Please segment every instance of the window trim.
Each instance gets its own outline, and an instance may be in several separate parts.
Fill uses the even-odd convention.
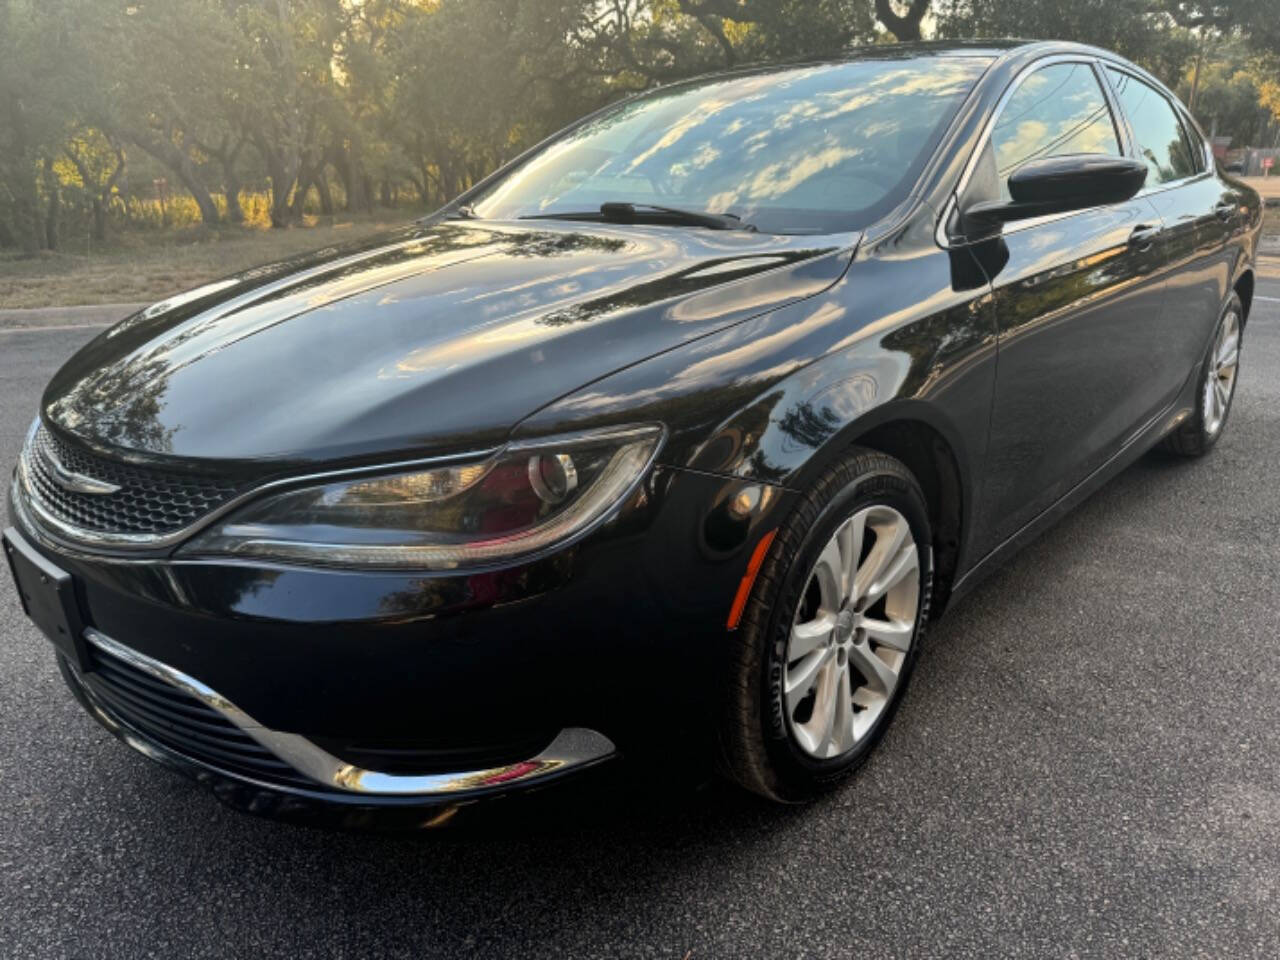
[[[1133,147],[1127,117],[1121,110],[1109,82],[1101,75],[1105,73],[1099,57],[1083,53],[1050,54],[1026,65],[1009,83],[1000,96],[983,126],[975,147],[964,167],[955,188],[951,191],[938,222],[935,237],[939,245],[946,250],[962,247],[970,243],[969,238],[952,234],[948,226],[958,209],[958,201],[968,187],[984,152],[989,145],[996,124],[1016,90],[1033,74],[1045,68],[1063,63],[1080,63],[1090,67],[1111,114],[1112,121],[1123,156],[1132,157]],[[1005,225],[1001,235],[1008,235],[1085,212],[1094,207],[1037,217]]]
[[[1167,103],[1187,140],[1190,154],[1194,152],[1193,141],[1186,130],[1189,119],[1194,122],[1180,101],[1165,87],[1153,78],[1144,77],[1129,66],[1107,59],[1101,59],[1100,64],[1108,87],[1119,105],[1119,93],[1115,91],[1108,71],[1113,70],[1147,86]],[[1179,187],[1214,174],[1216,167],[1209,140],[1196,124],[1195,128],[1201,143],[1201,169],[1189,175],[1152,186],[1144,186],[1135,196],[1146,197]],[[1121,106],[1120,110],[1130,137],[1130,157],[1142,160],[1127,111]]]

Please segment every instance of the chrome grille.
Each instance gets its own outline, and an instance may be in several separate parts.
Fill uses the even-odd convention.
[[[162,471],[108,459],[70,446],[39,426],[23,456],[28,494],[34,505],[60,525],[93,533],[140,535],[163,535],[183,529],[232,498],[237,490],[231,483],[199,475]],[[67,470],[120,488],[105,494],[80,493],[67,489],[58,481],[57,463]]]

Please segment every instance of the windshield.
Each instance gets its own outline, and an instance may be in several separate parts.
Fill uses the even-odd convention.
[[[904,199],[966,93],[988,63],[982,58],[942,57],[905,60],[874,60],[770,70],[684,85],[625,103],[580,126],[543,149],[473,199],[470,212],[483,218],[505,219],[597,210],[605,202],[659,205],[736,216],[766,233],[813,233],[861,229]]]

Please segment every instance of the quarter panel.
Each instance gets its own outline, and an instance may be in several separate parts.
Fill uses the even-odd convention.
[[[1241,219],[1236,194],[1215,176],[1207,175],[1169,189],[1151,193],[1148,198],[1160,213],[1166,225],[1164,240],[1169,281],[1169,293],[1163,328],[1163,348],[1177,353],[1188,370],[1200,361],[1232,283],[1237,250],[1231,240]],[[1229,220],[1220,218],[1215,211],[1220,203],[1233,209]]]

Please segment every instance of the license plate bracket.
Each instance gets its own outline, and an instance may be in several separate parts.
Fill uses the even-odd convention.
[[[60,652],[64,654],[79,671],[84,672],[89,668],[84,629],[72,575],[58,567],[39,554],[15,528],[9,526],[2,533],[3,550],[9,565],[23,610]]]

